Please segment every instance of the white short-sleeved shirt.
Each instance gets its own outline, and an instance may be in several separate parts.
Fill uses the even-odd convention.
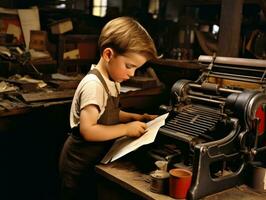
[[[107,103],[108,95],[103,85],[96,75],[92,74],[87,74],[81,81],[78,86],[75,92],[72,103],[70,113],[70,124],[71,128],[78,126],[80,122],[80,114],[82,109],[87,106],[91,104],[97,105],[100,110],[100,112],[98,120],[105,110],[106,105]],[[112,96],[116,96],[118,95],[117,90],[120,91],[120,84],[116,82],[114,82],[110,80],[106,77],[102,75],[105,81]],[[94,65],[93,65],[91,69],[92,69],[96,66]]]

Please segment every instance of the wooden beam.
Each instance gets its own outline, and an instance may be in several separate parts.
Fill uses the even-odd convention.
[[[219,38],[218,45],[218,51],[217,55],[219,56],[238,57],[239,55],[240,36],[240,32],[242,16],[242,12],[243,4],[244,0],[222,0],[221,7],[220,28]]]

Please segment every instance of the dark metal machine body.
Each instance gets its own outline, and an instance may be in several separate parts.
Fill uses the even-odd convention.
[[[265,125],[266,121],[265,113],[266,107],[266,95],[265,91],[266,81],[265,77],[266,73],[266,61],[262,60],[222,57],[200,56],[198,61],[201,65],[205,65],[203,72],[200,76],[197,81],[180,80],[175,83],[172,88],[170,105],[164,107],[170,114],[165,125],[159,129],[159,134],[167,137],[176,142],[186,144],[187,149],[184,151],[187,156],[183,156],[183,163],[192,167],[193,174],[192,183],[188,196],[189,199],[197,199],[223,190],[240,184],[244,183],[243,175],[249,162],[259,158],[258,154],[263,154],[266,147]]]

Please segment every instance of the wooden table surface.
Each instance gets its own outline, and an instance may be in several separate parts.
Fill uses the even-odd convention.
[[[115,183],[120,185],[121,187],[138,195],[145,199],[150,200],[175,200],[168,195],[158,194],[154,193],[150,191],[150,182],[149,175],[141,173],[134,168],[130,162],[121,162],[117,161],[106,165],[96,165],[96,172],[105,178]],[[266,193],[258,193],[254,191],[245,185],[240,185],[242,186],[237,186],[223,191],[215,194],[204,197],[203,200],[266,200]]]
[[[127,190],[128,190],[144,198],[144,199],[153,200],[175,200],[167,195],[159,194],[154,193],[149,190],[150,185],[149,182],[149,175],[143,174],[135,170],[130,163],[124,163],[122,164],[118,162],[113,162],[113,163],[105,165],[97,165],[96,168],[96,172],[109,180],[118,184]]]

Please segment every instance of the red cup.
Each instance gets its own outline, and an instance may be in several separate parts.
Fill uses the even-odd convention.
[[[178,168],[174,168],[176,169],[171,169],[169,172],[170,176],[169,181],[169,195],[174,198],[177,199],[185,199],[187,195],[187,193],[190,187],[192,178],[192,172],[186,169]]]

